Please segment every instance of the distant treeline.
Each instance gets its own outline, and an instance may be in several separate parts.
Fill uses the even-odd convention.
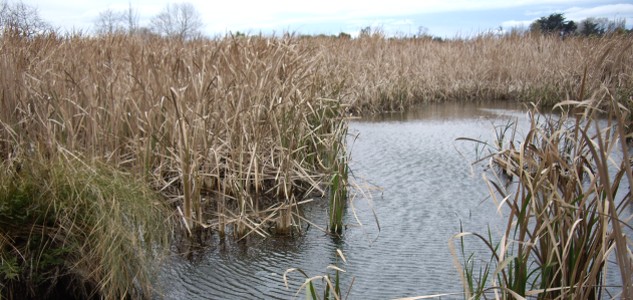
[[[602,36],[608,34],[616,34],[631,33],[632,29],[626,30],[626,22],[624,18],[609,19],[607,18],[595,18],[591,17],[580,21],[577,23],[571,20],[567,20],[563,13],[554,13],[546,17],[542,17],[534,21],[530,26],[529,31],[533,33],[550,34],[558,34],[564,36],[574,35],[585,36]]]
[[[190,2],[166,5],[160,13],[151,18],[149,26],[140,26],[138,11],[130,5],[127,10],[115,11],[109,9],[101,12],[94,22],[92,33],[96,35],[129,34],[153,37],[165,37],[189,40],[204,38],[202,31],[203,23],[202,16]],[[601,36],[613,34],[630,34],[633,29],[626,29],[626,20],[622,18],[609,19],[602,17],[590,17],[580,21],[567,20],[563,13],[553,13],[548,16],[544,16],[532,22],[528,28],[515,27],[506,32],[501,26],[495,31],[487,32],[498,34],[540,34],[549,35],[556,34],[562,37],[575,36]],[[0,0],[0,33],[30,37],[45,34],[60,34],[59,30],[50,25],[47,21],[40,17],[37,8],[26,4],[20,1]],[[415,35],[397,34],[390,39],[421,39],[437,41],[443,41],[443,38],[431,35],[426,27],[420,25]],[[359,38],[374,37],[387,38],[388,34],[380,27],[365,26],[354,36]],[[302,38],[333,38],[350,39],[355,35],[341,31],[339,34],[296,34]],[[230,31],[226,35],[236,37],[242,37],[250,34],[238,31]]]

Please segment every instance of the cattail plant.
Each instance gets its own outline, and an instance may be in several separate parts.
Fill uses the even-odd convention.
[[[504,179],[494,175],[487,180],[494,200],[507,218],[507,226],[499,242],[494,242],[491,233],[487,236],[470,233],[462,233],[456,236],[463,245],[465,236],[474,235],[492,251],[489,263],[480,268],[482,273],[474,273],[473,261],[465,256],[464,267],[458,264],[467,298],[481,298],[493,293],[495,298],[584,299],[601,299],[607,296],[627,299],[633,296],[632,261],[631,251],[627,242],[627,231],[631,201],[630,187],[633,182],[630,153],[625,130],[630,112],[623,106],[630,98],[616,99],[614,90],[605,90],[602,94],[596,93],[584,101],[565,101],[555,105],[555,115],[543,115],[536,111],[531,112],[529,131],[516,146],[513,141],[505,141],[504,145],[490,156],[492,164],[516,180],[509,186],[503,183]],[[606,270],[611,259],[615,260],[621,283],[618,295],[608,295],[608,286],[615,283],[607,281]]]

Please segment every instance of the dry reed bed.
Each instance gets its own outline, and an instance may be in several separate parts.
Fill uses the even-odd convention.
[[[299,45],[293,39],[229,39],[183,43],[158,39],[154,40],[115,36],[96,39],[82,37],[65,39],[43,38],[30,41],[2,39],[1,50],[3,100],[2,119],[2,154],[5,159],[20,149],[41,152],[45,157],[63,149],[90,160],[97,159],[143,177],[157,190],[184,205],[182,209],[188,225],[203,223],[216,216],[201,216],[205,210],[228,216],[220,221],[235,221],[240,232],[258,227],[247,215],[278,203],[294,205],[310,192],[322,190],[332,159],[345,150],[339,145],[344,138],[341,114],[342,107],[338,101],[321,97],[326,82],[315,69],[321,53]],[[285,207],[283,220],[288,220],[289,210]],[[213,202],[217,209],[203,209]],[[222,232],[225,224],[214,224]],[[271,214],[269,219],[274,220],[281,214]]]
[[[4,38],[1,45],[3,74],[0,82],[3,92],[1,119],[4,125],[0,150],[5,158],[18,145],[51,154],[61,147],[90,159],[97,158],[146,178],[153,187],[173,199],[184,200],[184,214],[189,221],[206,222],[202,207],[213,199],[222,202],[216,210],[221,216],[225,206],[234,207],[243,218],[247,213],[278,202],[289,204],[313,190],[323,191],[323,183],[330,182],[335,159],[327,157],[327,151],[337,152],[334,157],[341,155],[344,130],[343,110],[354,113],[403,110],[417,103],[430,101],[511,99],[548,102],[571,98],[587,69],[585,88],[590,92],[606,85],[630,90],[633,58],[632,40],[624,35],[603,39],[561,39],[554,37],[508,36],[504,37],[482,36],[474,39],[440,42],[427,39],[398,40],[373,37],[359,39],[239,38],[228,38],[187,43],[139,37],[111,36],[97,39],[85,37],[20,39]],[[257,225],[245,220],[237,223],[247,227]]]
[[[3,125],[1,152],[6,157],[20,147],[51,154],[62,148],[90,159],[97,158],[143,177],[157,190],[182,204],[187,226],[208,222],[201,207],[216,201],[217,229],[224,230],[224,214],[237,223],[241,233],[258,225],[246,218],[247,214],[277,203],[293,204],[313,191],[323,192],[335,170],[345,169],[334,165],[343,156],[345,127],[342,110],[353,113],[403,110],[419,102],[454,100],[481,100],[504,99],[540,101],[546,103],[575,97],[575,87],[582,83],[588,93],[610,85],[630,93],[633,55],[631,39],[626,36],[614,36],[603,39],[560,39],[556,37],[511,35],[506,37],[482,36],[474,39],[440,42],[427,39],[386,39],[376,36],[352,40],[320,38],[313,39],[252,37],[181,42],[139,37],[113,36],[94,39],[86,37],[21,39],[8,36],[2,39],[2,116]],[[287,228],[289,211],[282,209],[287,216],[279,219]]]
[[[351,40],[339,39],[313,40],[314,45],[322,47],[325,52],[325,71],[330,84],[355,113],[390,111],[401,111],[417,103],[453,100],[462,101],[485,101],[496,100],[531,101],[550,106],[562,100],[577,98],[576,92],[586,68],[588,73],[586,87],[588,93],[599,89],[602,85],[624,87],[630,91],[633,83],[633,40],[626,35],[603,38],[570,38],[563,40],[557,37],[512,35],[501,37],[483,35],[474,39],[439,42],[430,39],[394,40],[373,37]]]
[[[406,109],[416,103],[430,101],[507,99],[545,101],[574,98],[574,87],[581,83],[588,93],[606,85],[626,94],[631,91],[632,40],[617,36],[606,39],[560,39],[544,37],[482,37],[468,41],[390,40],[374,37],[354,40],[251,37],[182,42],[142,37],[111,36],[100,38],[78,37],[39,37],[29,40],[5,36],[0,39],[0,87],[0,154],[8,178],[21,178],[21,167],[41,166],[60,161],[93,169],[95,165],[125,171],[160,193],[181,211],[186,227],[210,226],[222,232],[229,226],[238,236],[254,232],[267,235],[261,224],[276,222],[278,231],[286,231],[294,225],[293,212],[297,203],[315,193],[323,195],[328,189],[337,211],[342,209],[348,172],[344,144],[347,125],[344,114]],[[91,282],[100,286],[102,294],[124,297],[134,280],[118,277],[106,271],[102,277]],[[67,176],[68,189],[61,183],[61,197],[73,196],[61,201],[71,202],[82,198],[81,182]],[[88,183],[96,191],[109,189],[103,180]],[[120,196],[97,197],[102,205]],[[329,225],[336,231],[341,228],[335,219]]]
[[[475,233],[462,233],[455,236],[461,243],[462,263],[456,263],[461,274],[467,298],[523,299],[532,297],[540,299],[630,299],[633,294],[632,272],[633,268],[633,257],[630,246],[631,195],[630,188],[633,184],[630,136],[626,131],[630,124],[630,112],[625,106],[632,107],[633,97],[616,98],[617,93],[614,88],[604,89],[585,98],[581,84],[579,93],[584,101],[569,100],[559,103],[554,108],[558,115],[542,115],[535,109],[531,113],[529,130],[523,134],[510,126],[497,129],[498,142],[484,144],[489,146],[491,170],[497,170],[484,175],[492,197],[508,224],[500,237]],[[491,255],[487,260],[464,252],[464,237],[473,235],[487,246]],[[606,276],[609,269],[620,278],[616,281]],[[457,260],[456,247],[451,240],[451,251]]]

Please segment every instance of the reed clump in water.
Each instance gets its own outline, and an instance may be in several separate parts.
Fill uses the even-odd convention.
[[[0,156],[5,160],[17,153],[37,153],[42,166],[60,156],[60,151],[85,161],[98,161],[119,172],[133,174],[179,210],[187,230],[209,226],[223,233],[228,230],[239,236],[255,233],[266,236],[265,226],[276,226],[275,232],[286,233],[296,225],[297,204],[313,195],[333,194],[331,230],[340,231],[348,170],[344,144],[347,125],[344,113],[365,113],[406,109],[419,102],[473,99],[554,99],[571,93],[583,74],[572,61],[587,61],[589,71],[585,81],[588,91],[598,90],[601,82],[607,81],[625,89],[631,87],[631,41],[625,37],[615,36],[602,40],[520,36],[482,36],[474,39],[439,42],[423,39],[386,39],[378,35],[359,39],[300,39],[292,37],[236,37],[210,40],[176,41],[141,35],[133,36],[113,35],[96,38],[81,36],[38,36],[28,39],[5,34],[0,39],[0,90]]]
[[[630,150],[625,129],[630,112],[622,105],[632,98],[615,99],[615,90],[604,90],[584,101],[566,101],[554,106],[559,115],[543,116],[533,110],[529,130],[521,142],[507,141],[491,156],[493,165],[515,180],[508,188],[503,178],[495,177],[488,180],[493,198],[507,219],[507,226],[499,242],[494,242],[492,236],[473,234],[488,247],[492,254],[488,264],[482,265],[480,274],[475,274],[472,257],[464,262],[464,269],[458,264],[467,298],[516,298],[535,297],[539,299],[601,299],[605,297],[627,299],[633,297],[632,258],[628,240],[631,199],[630,188],[633,184]],[[620,284],[618,289],[610,285],[618,284],[606,279],[607,268],[618,270]],[[463,233],[456,236],[464,244],[464,237],[473,233]]]
[[[574,93],[571,87],[580,82],[582,71],[568,60],[573,57],[587,62],[586,90],[593,91],[603,82],[624,87],[631,86],[629,73],[632,59],[630,38],[615,35],[604,39],[559,39],[552,37],[521,35],[496,36],[490,35],[439,42],[428,39],[388,39],[378,35],[356,39],[239,37],[182,42],[153,37],[115,35],[96,38],[43,36],[27,39],[5,35],[2,39],[2,83],[3,95],[1,120],[23,140],[32,141],[42,153],[53,152],[57,143],[86,157],[100,157],[113,166],[138,174],[181,209],[186,227],[211,226],[219,230],[232,229],[238,235],[254,231],[266,236],[261,220],[276,221],[280,233],[294,226],[293,207],[313,192],[324,196],[327,187],[335,183],[344,188],[346,184],[333,179],[333,174],[346,174],[345,167],[335,169],[333,157],[343,157],[344,147],[336,146],[343,142],[346,128],[344,114],[404,110],[419,102],[477,99],[550,100]],[[7,153],[11,142],[5,142],[0,151]]]
[[[347,260],[340,249],[336,249],[336,264],[327,266],[326,270],[334,270],[334,275],[328,274],[322,275],[318,275],[310,277],[307,273],[300,269],[296,268],[291,268],[286,270],[283,275],[284,284],[287,290],[289,287],[288,275],[293,272],[298,272],[306,278],[303,283],[297,290],[295,297],[303,290],[305,289],[306,299],[321,299],[325,300],[336,299],[347,299],[352,288],[355,278],[352,279],[346,290],[342,290],[341,275],[347,271],[338,266],[340,265],[338,259],[340,258],[344,264],[347,264]],[[319,284],[322,284],[322,294],[319,289]],[[323,297],[318,297],[321,293]]]
[[[186,229],[198,226],[211,226],[222,232],[228,227],[240,237],[250,231],[266,236],[262,219],[270,221],[280,218],[287,221],[277,223],[289,228],[296,223],[292,216],[298,202],[313,194],[322,195],[329,182],[331,168],[326,157],[337,156],[330,151],[345,151],[340,145],[345,128],[344,107],[337,98],[325,99],[326,80],[318,70],[318,61],[323,53],[301,45],[294,38],[231,38],[185,42],[138,36],[115,36],[98,38],[76,37],[61,38],[43,37],[28,41],[6,37],[2,39],[3,89],[3,156],[13,146],[4,133],[11,131],[46,155],[61,145],[70,152],[99,158],[116,168],[137,174],[181,209]]]
[[[11,173],[11,166],[4,165],[2,170],[8,174],[1,184],[16,183],[4,190],[0,207],[11,204],[17,196],[24,203],[14,209],[37,219],[4,228],[2,235],[2,260],[11,262],[3,273],[11,280],[0,282],[2,291],[13,294],[21,288],[40,287],[59,279],[81,282],[77,298],[95,293],[104,298],[149,296],[150,256],[126,252],[155,244],[157,237],[144,239],[135,236],[152,229],[169,236],[173,231],[167,215],[143,217],[156,209],[154,202],[171,205],[187,231],[211,227],[223,234],[227,229],[239,237],[253,233],[268,236],[267,225],[278,233],[287,233],[297,227],[298,204],[306,198],[324,195],[333,170],[331,158],[344,156],[345,108],[337,98],[327,98],[326,81],[317,67],[321,53],[309,47],[301,47],[294,38],[232,38],[183,42],[142,36],[71,37],[41,36],[29,39],[5,35],[0,38],[0,87],[2,91],[0,113],[0,157],[7,163],[17,156],[34,159],[20,166],[23,173]],[[22,277],[23,272],[49,275],[40,265],[24,266],[48,251],[61,254],[53,257],[55,269],[69,277],[51,276],[42,281]],[[32,193],[20,194],[23,174],[31,174]],[[133,191],[139,184],[158,193],[139,196]],[[25,249],[41,242],[43,247]]]

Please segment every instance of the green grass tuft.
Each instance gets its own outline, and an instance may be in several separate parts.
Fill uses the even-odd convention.
[[[0,269],[0,287],[3,296],[10,299],[20,295],[25,298],[67,297],[78,298],[97,297],[107,299],[131,297],[136,298],[150,297],[154,292],[151,287],[158,262],[167,248],[171,229],[166,208],[158,195],[147,189],[143,183],[103,163],[83,161],[77,158],[65,158],[60,156],[49,159],[25,157],[10,164],[5,162],[0,173],[0,259],[3,263]]]

